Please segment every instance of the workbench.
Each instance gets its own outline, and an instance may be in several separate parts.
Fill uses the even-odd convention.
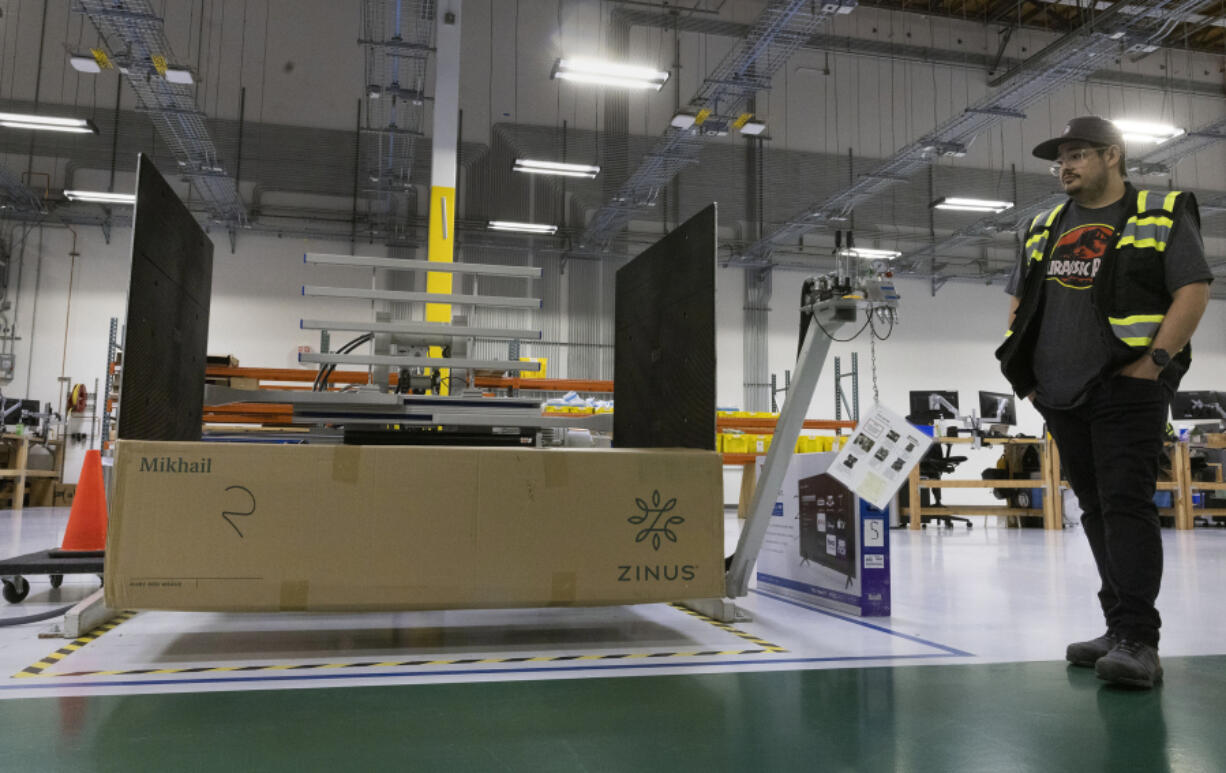
[[[16,512],[22,512],[27,480],[33,478],[61,479],[63,455],[63,447],[60,441],[54,439],[45,441],[35,438],[40,444],[45,443],[50,446],[54,446],[55,468],[51,470],[28,470],[29,446],[33,436],[26,434],[16,434],[4,433],[0,438],[0,442],[12,449],[15,458],[13,467],[0,469],[0,480],[10,479],[14,481],[14,488],[12,492],[12,509]]]
[[[910,517],[909,529],[921,530],[923,517],[952,515],[1009,516],[1042,516],[1045,529],[1058,530],[1063,528],[1063,509],[1060,494],[1060,468],[1059,453],[1051,437],[1041,438],[1002,437],[981,439],[982,445],[1034,445],[1038,447],[1040,458],[1040,479],[921,479],[918,465],[912,469],[908,479],[909,505],[900,509],[902,514]],[[1026,489],[1041,488],[1045,492],[1042,508],[1021,508],[1004,505],[971,505],[921,506],[921,488],[938,489]],[[970,437],[937,437],[934,442],[944,444],[971,444],[975,441]]]
[[[1176,530],[1189,530],[1193,528],[1195,516],[1226,516],[1226,508],[1194,508],[1193,493],[1197,491],[1205,492],[1226,491],[1226,483],[1222,479],[1222,469],[1220,465],[1214,465],[1216,470],[1215,481],[1196,481],[1191,479],[1191,445],[1186,440],[1167,444],[1167,449],[1171,459],[1171,481],[1158,481],[1158,491],[1172,491],[1172,507],[1159,508],[1160,515],[1173,515]],[[1210,435],[1211,439],[1207,447],[1216,447],[1214,437]]]

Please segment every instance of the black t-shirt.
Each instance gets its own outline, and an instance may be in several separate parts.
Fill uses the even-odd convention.
[[[1050,408],[1068,408],[1081,403],[1089,386],[1111,359],[1109,332],[1094,311],[1090,292],[1103,259],[1113,244],[1115,229],[1126,219],[1127,198],[1106,207],[1091,210],[1070,200],[1053,231],[1056,242],[1046,263],[1047,276],[1043,286],[1044,300],[1033,358],[1036,380],[1036,401]],[[1203,242],[1195,220],[1190,213],[1185,212],[1173,232],[1164,254],[1165,282],[1168,293],[1193,282],[1212,281],[1213,276],[1205,260]],[[1006,287],[1008,292],[1019,298],[1024,286],[1026,259],[1024,249]]]

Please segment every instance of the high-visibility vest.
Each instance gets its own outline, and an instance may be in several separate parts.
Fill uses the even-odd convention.
[[[1110,334],[1112,356],[1102,375],[1118,369],[1149,349],[1173,299],[1166,289],[1164,258],[1172,234],[1186,211],[1190,212],[1199,227],[1199,213],[1193,193],[1138,190],[1127,184],[1125,198],[1134,205],[1127,210],[1128,217],[1114,234],[1114,242],[1104,256],[1091,292],[1096,315]],[[1027,230],[1022,251],[1028,267],[1015,318],[996,354],[1003,372],[1019,395],[1029,394],[1036,385],[1032,361],[1036,324],[1031,324],[1040,313],[1047,262],[1056,243],[1055,231],[1068,202],[1035,216]],[[1172,375],[1180,376],[1192,361],[1190,344],[1172,357]]]

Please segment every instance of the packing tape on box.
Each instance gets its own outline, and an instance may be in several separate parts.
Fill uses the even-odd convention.
[[[555,572],[552,576],[552,586],[551,601],[556,604],[570,604],[577,598],[577,577],[576,572],[568,571],[566,572]]]
[[[352,445],[335,446],[333,453],[332,480],[339,483],[357,484],[361,468],[361,461],[362,451],[360,446]]]
[[[300,580],[288,580],[281,582],[279,606],[280,611],[307,611],[310,581]]]

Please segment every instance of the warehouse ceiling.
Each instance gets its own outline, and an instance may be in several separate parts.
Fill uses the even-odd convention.
[[[1111,8],[1124,17],[1162,7],[1172,16],[1159,24],[1154,45],[1121,49],[1115,61],[1085,78],[1115,94],[1148,93],[1203,101],[1211,119],[1188,127],[1200,133],[1201,146],[1226,138],[1226,2],[1098,3],[1093,15],[1086,2],[866,1],[795,46],[799,56],[824,57],[823,83],[858,75],[857,68],[872,60],[960,74],[957,77],[981,85],[1027,62],[1036,42],[1055,45]],[[600,251],[578,250],[594,216],[658,148],[668,118],[639,113],[632,125],[611,95],[595,98],[597,125],[532,120],[531,111],[499,114],[491,92],[488,131],[466,131],[461,148],[459,243],[600,259]],[[424,243],[425,187],[429,180],[430,137],[419,139],[407,162],[405,223],[390,231],[374,200],[385,192],[369,183],[370,131],[358,131],[350,119],[327,125],[261,120],[265,96],[244,115],[210,102],[206,78],[197,99],[205,128],[227,173],[236,179],[246,212],[240,229],[389,244]],[[911,137],[891,130],[877,146],[848,148],[856,137],[805,147],[805,139],[766,139],[756,144],[736,136],[713,138],[692,149],[693,156],[615,231],[616,237],[601,249],[632,254],[713,199],[721,203],[721,259],[732,262],[799,213],[845,191],[896,148],[904,148],[932,126],[913,126]],[[126,214],[95,205],[67,204],[58,192],[78,179],[104,179],[118,159],[149,152],[163,169],[175,169],[180,160],[158,131],[163,116],[146,105],[110,110],[95,83],[91,106],[98,138],[67,135],[33,137],[0,131],[0,154],[7,160],[0,196],[11,202],[0,218],[122,227]],[[935,196],[965,195],[1019,202],[1040,202],[1058,190],[1052,177],[1010,163],[1027,154],[1021,141],[995,129],[978,132],[979,158],[941,157],[855,204],[845,228],[855,228],[858,244],[915,252],[975,229],[977,217],[959,213],[934,213],[929,207]],[[654,46],[663,66],[680,34],[703,51],[700,74],[713,72],[721,58],[708,51],[749,39],[764,9],[781,5],[748,0],[689,0],[679,5],[648,0],[562,0],[557,6],[557,25],[570,7],[599,7],[598,17],[632,29]],[[1013,234],[999,227],[916,260],[907,270],[939,278],[997,281],[1013,262]],[[204,18],[227,9],[225,0],[169,0],[149,7],[188,26],[170,41],[188,54],[195,48],[197,70],[222,72],[228,58],[222,44],[204,38]],[[599,180],[516,179],[507,172],[515,156],[596,158],[606,169]],[[1205,235],[1219,248],[1226,242],[1226,183],[1220,174],[1200,173],[1196,162],[1183,161],[1184,176],[1178,184],[1196,190],[1206,208]],[[822,268],[829,259],[834,230],[818,229],[772,249],[771,264],[782,267]],[[326,58],[353,63],[352,105],[363,98],[370,53],[345,33],[320,44]],[[486,219],[548,217],[561,225],[558,239],[534,239],[489,234],[482,227]],[[268,6],[258,79],[291,73],[293,61],[268,61],[268,53],[296,34],[292,20],[277,19]],[[89,24],[74,12],[64,28],[45,29],[44,49],[56,57],[93,46]],[[958,29],[922,40],[878,35],[878,19],[929,29]],[[13,98],[13,71],[0,76],[0,103],[6,111],[38,111],[35,101]],[[773,86],[756,94],[776,115],[786,115],[793,92]],[[517,82],[551,95],[556,87],[541,74],[538,82],[519,77],[521,51],[490,48],[514,57]],[[1166,69],[1171,53],[1201,56],[1204,72]],[[184,187],[181,188],[211,226],[234,230]],[[466,2],[470,14],[506,13],[510,5]],[[547,28],[551,14],[538,18],[525,10],[514,20]],[[243,53],[261,45],[246,39],[248,5],[243,3]],[[1138,177],[1146,186],[1167,187],[1171,176]],[[885,115],[882,101],[864,100],[864,109]],[[428,0],[413,3],[417,17],[432,12]],[[979,34],[976,47],[962,46],[964,31]],[[803,68],[779,69],[785,84]],[[2,18],[38,33],[10,12]],[[813,100],[814,82],[809,80],[801,99]],[[1018,46],[1016,36],[1030,36],[1032,49]],[[1215,265],[1226,276],[1226,257],[1215,256]],[[838,103],[807,108],[837,113]],[[495,77],[495,54],[490,54],[490,77]],[[1214,293],[1226,298],[1226,281]]]
[[[1072,31],[1083,25],[1091,16],[1092,11],[1106,10],[1112,3],[1074,0],[957,0],[861,0],[861,6],[923,14],[929,16],[981,22],[1003,31],[1019,27],[1061,33]],[[1226,0],[1208,4],[1187,18],[1171,25],[1162,45],[1215,54],[1226,54]],[[1136,2],[1134,13],[1148,13],[1147,2]]]

